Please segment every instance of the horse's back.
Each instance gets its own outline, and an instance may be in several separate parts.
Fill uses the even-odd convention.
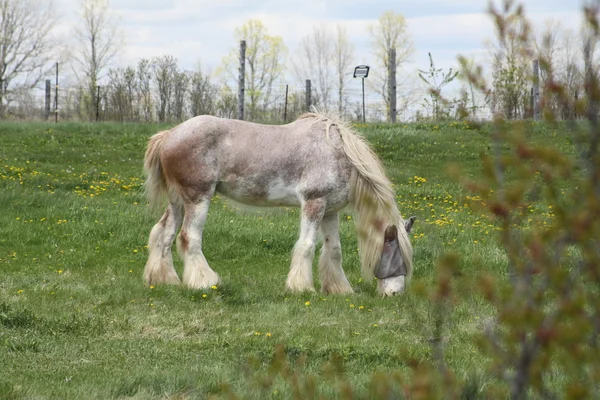
[[[347,199],[347,189],[350,173],[350,165],[341,148],[341,140],[333,128],[327,137],[324,123],[302,119],[286,125],[263,125],[244,121],[225,119],[209,116],[197,116],[172,129],[163,151],[163,163],[168,174],[181,185],[204,189],[207,185],[214,185],[217,191],[242,203],[267,206],[300,205],[306,198],[320,196],[329,197],[333,203],[344,203]]]

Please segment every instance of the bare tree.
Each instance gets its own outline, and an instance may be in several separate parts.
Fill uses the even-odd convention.
[[[31,88],[38,84],[43,77],[50,60],[52,47],[49,32],[56,19],[52,9],[52,1],[43,2],[39,0],[0,0],[0,118],[2,118],[11,99],[11,94],[23,88]]]
[[[103,93],[106,99],[106,108],[104,116],[114,120],[124,121],[126,120],[130,121],[138,119],[138,100],[137,96],[138,88],[138,82],[136,78],[136,70],[131,67],[124,68],[110,69],[108,73],[108,82]]]
[[[451,67],[448,72],[443,72],[443,68],[436,68],[433,58],[430,52],[428,52],[430,63],[429,70],[418,70],[418,77],[428,86],[428,96],[424,100],[424,107],[431,110],[431,117],[435,120],[440,120],[449,116],[450,112],[449,108],[444,99],[441,93],[443,88],[455,80],[458,74],[458,71],[453,71]]]
[[[513,18],[507,19],[503,25],[496,27],[495,37],[486,43],[492,59],[493,79],[493,111],[497,114],[501,114],[507,119],[515,119],[529,116],[532,112],[531,108],[530,85],[531,78],[530,67],[533,56],[533,47],[529,39],[524,41],[524,37],[529,37],[530,28],[521,17],[523,11],[520,7]]]
[[[159,122],[165,122],[171,116],[172,100],[172,96],[174,88],[175,76],[177,72],[177,61],[172,55],[165,55],[167,56],[157,57],[152,61],[152,67],[154,82],[157,88],[158,96],[157,112]]]
[[[152,75],[151,68],[151,62],[147,59],[141,59],[138,63],[136,75],[138,84],[137,93],[140,103],[140,113],[144,121],[148,122],[152,120],[152,112],[153,104],[151,86]]]
[[[353,47],[348,40],[347,33],[345,27],[340,24],[337,24],[336,29],[336,39],[334,43],[333,52],[335,59],[335,68],[337,76],[338,108],[340,116],[343,114],[345,108],[344,91],[346,83],[350,75],[349,71],[353,57]]]
[[[302,82],[309,78],[313,82],[314,96],[314,103],[328,109],[330,104],[332,87],[332,80],[334,61],[334,39],[327,29],[326,25],[323,24],[313,27],[313,31],[303,38],[295,57],[292,60],[293,69],[298,79]]]
[[[217,88],[211,83],[209,74],[203,72],[201,66],[198,65],[197,69],[190,74],[190,89],[189,96],[192,116],[203,115],[207,114],[212,115],[216,113],[215,104],[215,99],[217,92]]]
[[[173,72],[173,101],[172,99],[173,107],[173,118],[177,121],[182,121],[185,117],[186,113],[185,111],[186,107],[185,106],[190,78],[189,73],[185,71],[180,71],[177,67]]]
[[[217,110],[217,115],[221,117],[228,118],[234,118],[237,108],[237,98],[236,94],[232,92],[228,86],[223,86],[220,92],[219,99],[216,106]]]
[[[125,70],[121,67],[116,69],[110,69],[108,73],[109,78],[109,82],[104,92],[106,97],[106,107],[105,116],[112,120],[123,121],[127,118],[127,94],[126,83],[124,78],[125,74]]]
[[[373,89],[380,94],[386,103],[388,116],[389,116],[389,107],[390,101],[387,80],[388,69],[390,68],[389,49],[396,49],[396,74],[403,64],[407,62],[413,52],[413,47],[412,40],[408,32],[406,20],[401,14],[397,14],[392,11],[386,11],[379,19],[377,23],[369,25],[369,32],[371,36],[372,47],[380,68],[375,68],[367,81]],[[406,81],[397,80],[397,87],[402,87]],[[400,109],[401,105],[396,107]]]
[[[553,82],[557,82],[558,75],[557,74],[560,70],[561,66],[560,53],[561,53],[560,40],[563,30],[560,21],[554,20],[547,20],[543,30],[533,37],[533,46],[534,58],[539,60],[540,74],[540,78],[539,82],[542,89],[543,102],[544,108],[548,111],[552,111],[552,115],[558,115],[560,106],[560,97],[553,94],[551,90],[545,90]]]
[[[79,81],[87,90],[86,104],[88,116],[96,107],[96,94],[97,86],[104,72],[116,56],[122,45],[117,29],[116,20],[109,11],[108,0],[79,0],[79,23],[75,30],[75,37],[77,41],[77,46],[73,55],[73,70]]]
[[[558,67],[560,47],[560,37],[563,31],[561,22],[557,20],[547,20],[545,23],[545,28],[534,41],[534,49],[535,55],[540,61],[540,77],[542,86],[544,85],[552,79],[557,68]]]
[[[583,65],[581,60],[583,60],[582,48],[578,48],[578,39],[574,32],[570,30],[565,30],[561,39],[561,67],[557,73],[559,81],[563,84],[569,98],[574,100],[571,106],[560,108],[561,119],[572,119],[576,117],[576,111],[574,105],[576,101],[582,98],[584,93],[584,83],[585,77]]]

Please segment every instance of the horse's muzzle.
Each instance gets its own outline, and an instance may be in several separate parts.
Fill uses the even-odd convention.
[[[405,288],[405,275],[401,275],[399,276],[391,277],[383,279],[378,279],[378,290],[381,295],[386,296],[392,296],[404,292]]]

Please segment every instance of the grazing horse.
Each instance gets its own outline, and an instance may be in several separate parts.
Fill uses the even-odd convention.
[[[397,208],[391,183],[386,177],[381,163],[363,138],[355,133],[349,125],[335,117],[316,112],[305,114],[288,125],[272,126],[208,116],[195,117],[169,130],[157,133],[149,141],[145,156],[146,190],[151,204],[158,205],[166,196],[168,205],[163,216],[151,231],[149,241],[149,256],[144,272],[146,284],[181,283],[173,265],[171,246],[179,227],[178,250],[184,261],[183,283],[191,288],[208,288],[219,283],[219,277],[209,266],[202,251],[202,236],[211,198],[216,192],[237,202],[255,206],[295,206],[301,209],[300,235],[292,251],[290,270],[285,285],[292,292],[314,291],[312,265],[319,228],[323,237],[323,246],[318,265],[322,292],[327,293],[353,293],[343,270],[337,213],[349,204],[354,210],[363,275],[367,278],[378,277],[378,291],[384,296],[402,292],[412,274],[412,248],[408,236],[415,217],[404,221]]]

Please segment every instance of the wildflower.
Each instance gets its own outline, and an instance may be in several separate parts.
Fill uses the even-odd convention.
[[[207,298],[207,294],[202,294],[202,298]]]
[[[306,301],[305,304],[305,306],[308,306],[306,307],[310,306],[310,301]]]
[[[356,306],[354,304],[350,304],[349,306],[350,308],[354,308]]]
[[[17,294],[20,294],[24,292],[21,288],[20,290],[17,291]]]
[[[214,286],[211,286],[212,291],[213,290],[217,290],[217,286],[216,285],[212,285]]]
[[[361,305],[359,306],[359,310],[364,310],[365,307]]]
[[[267,332],[266,335],[266,337],[270,337],[269,338],[273,335],[269,332]]]
[[[148,288],[152,289],[156,288],[152,285]]]

